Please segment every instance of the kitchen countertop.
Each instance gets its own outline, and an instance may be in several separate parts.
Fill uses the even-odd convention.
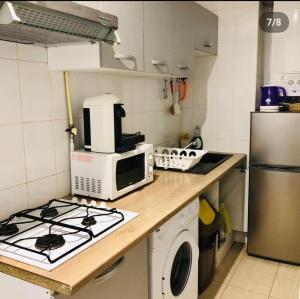
[[[109,203],[108,206],[138,212],[140,215],[130,222],[63,264],[59,266],[50,272],[4,257],[0,256],[0,271],[7,274],[62,294],[71,295],[77,291],[84,285],[112,264],[140,241],[145,238],[158,227],[170,218],[195,198],[208,189],[210,185],[222,178],[229,170],[235,167],[242,167],[245,163],[246,154],[232,154],[234,155],[212,171],[206,175],[201,175],[157,170],[155,171],[154,182],[139,189],[113,203]]]

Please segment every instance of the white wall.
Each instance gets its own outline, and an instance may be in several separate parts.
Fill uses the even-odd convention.
[[[274,11],[283,12],[288,16],[290,24],[287,30],[281,33],[269,34],[266,33],[267,39],[265,43],[266,51],[269,55],[269,60],[265,67],[265,84],[280,84],[279,78],[281,73],[300,72],[300,54],[299,56],[300,48],[300,1],[274,1]]]
[[[196,58],[196,68],[193,80],[192,101],[185,103],[183,118],[183,131],[192,132],[195,125],[200,125],[205,148],[214,151],[237,152],[249,154],[250,128],[250,112],[255,110],[258,50],[258,23],[259,1],[198,1],[198,3],[207,7],[219,16],[219,51],[218,56],[205,56]],[[247,199],[245,205],[245,217],[247,214]],[[246,216],[244,228],[246,228]]]
[[[65,131],[68,125],[63,76],[62,72],[48,72],[46,49],[0,41],[0,85],[1,89],[0,104],[0,138],[2,142],[0,150],[0,220],[17,211],[46,203],[50,199],[70,194],[70,172],[68,135]],[[71,73],[71,92],[74,99],[74,110],[77,124],[82,128],[81,108],[83,100],[86,96],[91,96],[106,92],[114,92],[123,100],[128,115],[124,123],[124,129],[129,132],[141,131],[146,134],[146,141],[157,145],[163,143],[171,145],[176,143],[178,134],[181,128],[181,116],[172,116],[168,114],[167,109],[170,105],[170,100],[162,100],[160,93],[162,80],[116,77],[79,73]],[[76,145],[83,144],[79,137]]]

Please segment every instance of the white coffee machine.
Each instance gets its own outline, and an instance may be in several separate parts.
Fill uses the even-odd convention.
[[[106,94],[86,99],[83,104],[84,128],[84,150],[102,153],[120,153],[135,149],[136,145],[137,144],[144,141],[145,137],[139,133],[131,134],[122,133],[122,118],[126,116],[125,110],[123,108],[120,100],[114,94]]]

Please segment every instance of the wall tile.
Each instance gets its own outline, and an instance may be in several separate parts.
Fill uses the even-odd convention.
[[[51,199],[55,199],[57,195],[56,180],[56,175],[44,178],[29,183],[28,186],[28,193],[29,207],[32,208],[40,206],[46,203]]]
[[[147,132],[146,121],[145,114],[143,113],[136,113],[132,115],[132,131],[135,132],[141,132],[141,133],[146,135],[146,139],[147,137]]]
[[[250,141],[248,140],[232,140],[232,151],[236,153],[243,153],[249,155],[250,143]]]
[[[164,108],[165,100],[162,98],[161,93],[161,85],[158,79],[148,79],[147,81],[146,79],[145,90],[145,100],[146,98],[145,109],[147,111],[156,111],[160,110]]]
[[[16,43],[3,41],[0,41],[0,58],[6,58],[13,59],[17,59],[17,48]]]
[[[53,109],[53,118],[56,120],[63,120],[68,119],[68,113],[67,108],[66,95],[64,81],[64,76],[63,72],[59,71],[51,71],[50,75],[51,79],[51,89],[52,93]],[[71,99],[73,95],[74,94],[71,94]]]
[[[234,40],[237,41],[257,41],[258,37],[258,8],[256,5],[252,6],[241,7],[235,8],[234,13],[235,26],[234,27]]]
[[[206,121],[206,119],[207,115],[206,110],[202,109],[193,109],[192,122],[192,131],[194,134],[194,130],[196,126],[199,126],[200,129],[201,127],[203,132],[203,127]],[[205,129],[204,130],[205,132]]]
[[[141,112],[145,112],[146,110],[145,88],[145,80],[143,79],[138,79],[134,78],[132,82],[132,112],[134,113]]]
[[[124,104],[124,108],[127,114],[128,113],[132,113],[132,80],[127,78],[117,77],[113,79],[113,91],[112,91],[116,96],[120,98],[121,102]]]
[[[58,173],[56,177],[57,181],[57,198],[61,198],[70,194],[71,192],[71,182],[70,171],[65,172],[59,173]]]
[[[182,132],[191,134],[192,133],[193,119],[193,109],[189,108],[185,109],[183,109],[182,122]]]
[[[210,132],[212,137],[218,139],[231,139],[232,137],[233,129],[232,114],[232,110],[230,109],[215,109],[211,111],[212,113],[212,119],[211,128]]]
[[[234,80],[233,76],[226,76],[224,77],[214,77],[209,80],[208,85],[208,96],[209,100],[207,103],[207,107],[210,108],[231,108],[232,106],[233,90],[233,84]]]
[[[47,61],[47,49],[43,47],[39,47],[30,45],[21,44],[17,44],[18,58],[18,59],[23,60],[37,62],[42,62],[46,63]]]
[[[166,134],[165,129],[165,125],[163,115],[164,114],[160,111],[156,111],[154,112],[147,112],[146,115],[146,122],[147,134],[146,138],[147,142],[153,143],[155,145],[159,145],[163,143]]]
[[[22,184],[26,182],[26,171],[25,166],[24,147],[23,138],[22,125],[0,125],[0,140],[2,141],[2,145],[0,148],[0,190],[17,185]]]
[[[23,115],[23,122],[32,122],[39,121],[52,120],[53,116],[52,109],[52,104],[50,90],[50,78],[47,64],[40,63],[26,62],[23,61],[19,62],[20,72],[20,81],[21,95]]]
[[[215,76],[228,76],[232,75],[232,67],[236,59],[236,55],[237,55],[236,51],[235,51],[233,43],[220,43],[219,45],[218,56],[217,60],[216,60],[212,70],[212,75]],[[239,67],[242,65],[240,63]]]
[[[218,42],[222,43],[223,42],[233,42],[234,40],[234,10],[232,9],[225,9],[227,10],[222,10],[218,11]]]
[[[232,117],[233,129],[233,133],[234,139],[241,140],[249,140],[250,138],[250,113],[248,110],[240,109],[234,109],[233,112]]]
[[[115,85],[114,87],[113,82],[113,77],[103,76],[100,75],[99,78],[99,93],[102,94],[109,93],[113,93],[115,87],[116,90],[117,88],[117,86]],[[116,84],[116,82],[114,83]]]
[[[249,75],[243,75],[235,76],[234,79],[233,100],[234,107],[239,108],[246,109],[255,110],[256,85],[256,77],[253,73]]]
[[[98,77],[96,74],[82,73],[71,73],[70,75],[71,95],[72,93],[73,107],[74,117],[82,117],[82,114],[83,102],[86,98],[90,97],[94,97],[103,93],[99,91],[98,81]]]
[[[10,60],[0,59],[0,72],[1,92],[0,103],[1,107],[0,112],[0,124],[21,123],[22,121],[21,103],[19,89],[19,79],[18,66],[17,61]],[[0,48],[1,50],[1,43]]]
[[[68,126],[68,122],[64,120],[57,120],[59,121],[54,121],[53,126],[54,124],[54,140],[55,150],[56,166],[56,170],[57,172],[61,172],[66,171],[70,169],[70,140],[69,142],[70,137],[69,133],[65,131]]]
[[[53,126],[52,122],[40,122],[38,123],[32,123],[24,124],[24,130],[25,152],[26,156],[27,176],[28,181],[36,180],[43,177],[49,176],[54,174],[56,170],[55,160],[54,141]]]
[[[25,184],[17,186],[11,188],[0,191],[0,221],[5,219],[9,217],[11,215],[15,213],[28,208],[27,190],[27,186],[28,185]]]
[[[233,49],[235,56],[234,62],[233,64],[234,70],[234,74],[237,75],[252,75],[256,74],[257,64],[257,42],[236,42],[234,45],[234,49]]]

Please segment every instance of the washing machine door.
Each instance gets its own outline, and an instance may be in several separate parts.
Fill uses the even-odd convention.
[[[165,299],[179,298],[182,299],[197,299],[198,295],[198,266],[199,250],[191,231],[185,230],[178,235],[171,246],[168,253],[164,269],[162,280],[162,293]]]

